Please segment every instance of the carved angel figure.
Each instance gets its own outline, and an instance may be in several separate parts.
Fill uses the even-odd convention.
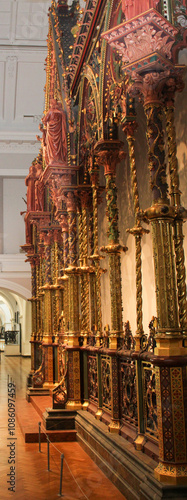
[[[51,106],[48,112],[42,120],[43,123],[46,128],[46,143],[47,153],[48,159],[50,164],[56,163],[64,163],[67,158],[67,147],[66,124],[66,116],[64,111],[63,111],[61,103],[53,99],[51,102]]]

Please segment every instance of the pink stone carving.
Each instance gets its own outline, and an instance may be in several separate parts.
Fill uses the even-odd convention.
[[[47,156],[50,164],[61,164],[67,161],[67,139],[66,132],[67,134],[66,125],[66,116],[64,111],[63,111],[61,103],[53,99],[51,102],[51,106],[48,112],[42,120],[43,123],[46,128],[46,139],[45,137],[47,152]]]
[[[33,164],[32,164],[29,169],[29,173],[25,180],[25,183],[27,187],[27,211],[34,211],[35,207],[35,186],[36,174],[37,170],[35,165]]]
[[[152,52],[158,52],[170,58],[171,58],[171,49],[173,44],[173,40],[171,40],[170,36],[166,35],[163,36],[163,30],[156,30],[152,25],[147,25],[134,32],[129,33],[125,38],[125,44],[117,41],[112,42],[111,46],[116,48],[119,52],[122,57],[123,62],[130,62],[135,61],[139,59]]]
[[[40,123],[39,125],[39,129],[42,133],[42,139],[38,134],[36,137],[39,142],[40,140],[43,150],[43,152],[45,163],[47,166],[49,162],[47,154],[47,150],[46,137],[46,130],[43,125],[43,124]]]
[[[122,10],[125,15],[126,20],[128,20],[140,14],[145,11],[149,10],[151,8],[156,8],[159,2],[159,0],[122,0]]]
[[[35,210],[38,211],[43,211],[44,209],[44,185],[42,181],[37,180],[35,183]]]

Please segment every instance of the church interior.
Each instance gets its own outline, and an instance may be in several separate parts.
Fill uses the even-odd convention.
[[[10,498],[13,492],[16,499],[55,499],[64,495],[67,500],[75,499],[178,500],[187,498],[187,342],[186,255],[187,181],[187,131],[186,108],[187,86],[187,8],[185,0],[35,0],[0,0],[0,64],[2,77],[0,83],[0,387],[2,418],[0,438],[3,454],[0,458],[3,482],[3,498]],[[13,446],[11,466],[7,453],[7,446]],[[11,387],[12,403],[6,403]],[[7,477],[11,473],[9,487]]]

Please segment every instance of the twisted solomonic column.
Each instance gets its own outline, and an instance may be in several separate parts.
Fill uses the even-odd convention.
[[[182,91],[184,87],[184,84],[180,74],[175,75],[167,81],[163,92],[165,105],[166,126],[168,149],[168,157],[170,180],[170,193],[172,206],[176,207],[176,215],[173,226],[174,230],[174,240],[176,260],[177,282],[180,325],[184,336],[187,340],[187,311],[186,288],[186,281],[185,262],[183,242],[184,237],[183,232],[183,224],[186,219],[187,213],[185,209],[181,206],[181,193],[179,187],[178,163],[177,156],[176,135],[174,119],[174,113],[175,109],[174,104],[175,95],[176,91]]]
[[[106,211],[108,223],[108,229],[107,233],[108,237],[108,244],[106,247],[102,247],[101,250],[105,252],[109,255],[110,279],[111,311],[111,330],[109,338],[109,347],[112,349],[116,349],[120,343],[120,338],[123,332],[122,317],[122,301],[121,278],[121,263],[120,254],[121,250],[126,251],[126,247],[122,247],[119,243],[118,216],[117,201],[117,191],[115,179],[116,170],[116,166],[124,156],[124,152],[122,148],[123,143],[117,140],[100,140],[96,145],[94,149],[95,154],[98,165],[104,165],[104,172],[106,180],[106,191],[107,211]]]
[[[81,333],[83,336],[84,341],[84,345],[87,345],[87,340],[89,335],[90,329],[90,310],[89,287],[89,275],[90,269],[88,265],[88,216],[87,218],[89,199],[89,193],[86,191],[82,191],[80,195],[81,203],[81,212],[79,213],[80,227],[80,261],[81,283]]]
[[[159,73],[155,72],[143,76],[141,89],[144,99],[144,108],[147,120],[147,136],[151,187],[153,198],[153,205],[143,213],[151,222],[153,238],[153,245],[155,273],[158,325],[158,329],[155,337],[156,343],[153,362],[155,366],[159,452],[159,463],[154,472],[157,479],[168,484],[185,484],[187,473],[186,422],[185,417],[187,405],[187,399],[185,389],[187,359],[185,355],[186,350],[183,346],[183,339],[179,322],[176,271],[177,263],[175,259],[175,253],[173,241],[173,225],[175,224],[176,210],[175,204],[179,204],[179,194],[176,164],[174,157],[173,144],[168,147],[170,168],[172,200],[171,206],[168,197],[168,187],[166,178],[165,149],[163,129],[163,90],[169,79],[168,72]],[[173,139],[173,130],[170,124],[166,124],[168,133]],[[166,118],[169,119],[169,110]]]
[[[135,219],[135,227],[127,231],[135,236],[136,260],[136,315],[137,329],[135,339],[136,337],[136,350],[139,351],[141,347],[141,340],[143,333],[143,323],[142,300],[142,271],[141,248],[141,241],[143,234],[149,233],[149,230],[144,229],[141,224],[140,220],[138,216],[140,212],[139,199],[136,168],[135,151],[135,139],[134,134],[137,127],[137,123],[135,118],[131,118],[131,119],[127,117],[125,121],[122,125],[123,130],[127,137],[130,164],[131,176],[131,180],[133,199]]]
[[[91,325],[95,328],[96,336],[96,346],[99,347],[101,342],[102,332],[102,324],[101,301],[101,274],[103,271],[100,266],[100,260],[103,258],[99,255],[98,234],[98,200],[99,178],[99,170],[97,165],[92,160],[90,171],[90,175],[92,187],[93,211],[93,252],[90,258],[96,271],[90,275],[92,285],[93,295],[93,302],[91,310],[92,317],[92,321]]]
[[[76,246],[77,238],[77,211],[75,194],[70,190],[67,195],[67,202],[66,200],[68,218],[69,236],[69,266],[65,270],[65,271],[69,278],[69,337],[68,344],[72,346],[72,347],[79,346],[79,299],[78,290],[79,276],[78,278],[79,271],[77,265],[77,250]]]

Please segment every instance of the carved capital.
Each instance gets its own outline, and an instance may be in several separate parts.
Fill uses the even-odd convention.
[[[122,125],[123,132],[126,134],[127,138],[131,138],[134,137],[134,134],[137,129],[138,125],[136,121],[137,120],[129,120],[127,119]]]
[[[107,175],[115,175],[116,170],[116,166],[124,157],[125,159],[125,153],[122,148],[124,144],[120,141],[116,140],[117,141],[107,140],[100,140],[96,145],[94,149],[95,149],[95,153],[98,165],[102,166],[103,164],[104,168],[104,174]]]
[[[142,76],[134,74],[133,76],[134,80],[134,88],[140,92],[143,95],[144,99],[144,105],[153,104],[153,103],[158,104],[160,104],[162,100],[162,93],[164,86],[169,78],[171,73],[167,70],[160,73],[156,71],[148,73],[142,77]]]

